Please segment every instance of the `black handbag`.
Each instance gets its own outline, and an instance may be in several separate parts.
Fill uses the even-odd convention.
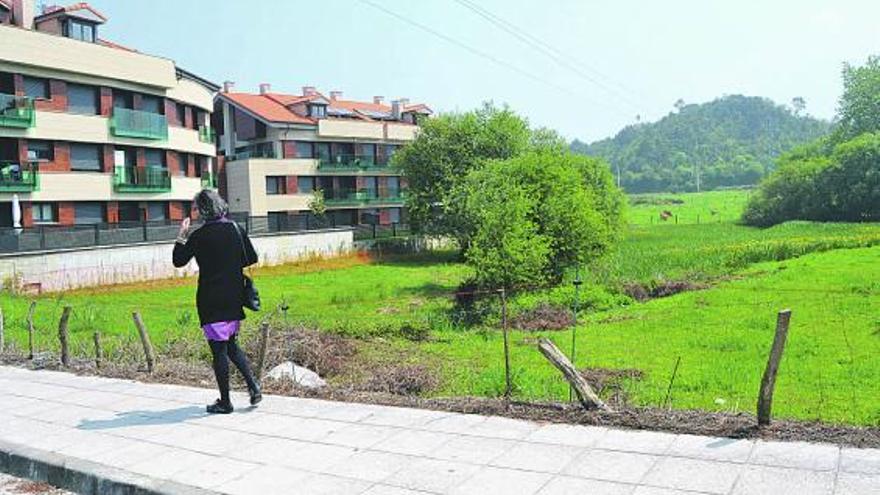
[[[261,307],[261,302],[259,293],[252,279],[246,275],[243,275],[244,282],[243,283],[242,306],[253,311],[259,311]],[[236,223],[232,222],[238,235],[240,241],[242,252],[242,260],[245,265],[247,265],[249,260],[242,233],[240,226]]]

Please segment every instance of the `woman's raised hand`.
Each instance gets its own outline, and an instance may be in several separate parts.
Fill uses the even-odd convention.
[[[178,237],[180,238],[184,238],[187,236],[189,228],[191,223],[191,220],[188,216],[181,221]]]

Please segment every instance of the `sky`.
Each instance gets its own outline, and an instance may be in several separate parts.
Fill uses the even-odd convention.
[[[679,97],[688,103],[706,102],[726,94],[763,96],[785,105],[798,95],[806,100],[808,114],[831,120],[841,91],[840,72],[844,62],[860,64],[871,54],[880,53],[880,0],[541,0],[151,0],[91,0],[91,4],[110,18],[100,36],[144,52],[171,58],[180,66],[215,82],[234,81],[237,91],[257,92],[259,83],[271,83],[273,91],[297,93],[307,84],[325,92],[342,90],[345,98],[369,100],[375,95],[427,103],[435,112],[467,111],[487,100],[508,105],[535,125],[554,129],[567,138],[589,142],[611,136],[630,123],[657,120],[670,112]]]

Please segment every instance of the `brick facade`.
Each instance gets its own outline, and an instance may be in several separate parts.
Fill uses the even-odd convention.
[[[106,203],[105,212],[106,210],[106,221],[109,223],[119,223],[119,213],[118,202],[112,201]]]
[[[104,117],[109,117],[112,115],[113,99],[113,93],[111,88],[105,87],[101,87],[100,90],[99,106],[100,110],[100,115]]]
[[[282,144],[283,158],[297,158],[297,149],[295,141],[283,141]]]
[[[41,111],[66,112],[68,107],[67,90],[67,82],[56,80],[49,80],[49,86],[50,98],[47,100],[39,99],[35,100],[34,104],[36,109]]]
[[[24,80],[23,75],[19,74],[14,74],[13,77],[14,92],[15,96],[19,96],[20,97],[25,95],[24,84]]]
[[[186,105],[184,115],[184,126],[189,129],[194,129],[194,123],[193,108]]]
[[[180,175],[181,170],[179,160],[180,155],[176,152],[170,150],[166,150],[166,162],[169,173],[171,176],[175,176]]]
[[[26,228],[33,227],[34,223],[33,218],[33,208],[31,202],[20,202],[22,215],[21,222],[22,227]]]
[[[142,98],[143,100],[142,95],[138,93],[134,93],[132,96],[132,105],[134,110],[141,110],[143,105]]]
[[[297,176],[286,176],[286,194],[298,194],[298,185]]]
[[[186,171],[186,177],[196,177],[196,157],[192,154],[188,154],[187,166]]]
[[[168,218],[173,221],[179,221],[183,219],[185,215],[183,203],[178,201],[172,201],[168,203]]]
[[[115,150],[114,146],[106,143],[103,147],[103,171],[106,173],[113,173],[115,168]]]
[[[168,125],[177,126],[181,126],[181,121],[177,111],[177,106],[176,101],[166,98],[164,100],[165,113]]]
[[[391,212],[388,208],[379,210],[379,224],[384,225],[391,225]]]
[[[74,204],[71,202],[59,202],[58,205],[58,221],[59,225],[66,226],[74,225],[75,221],[75,213]]]

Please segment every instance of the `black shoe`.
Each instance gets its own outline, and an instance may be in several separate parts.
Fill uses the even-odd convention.
[[[214,414],[229,414],[233,412],[233,407],[231,402],[223,402],[219,399],[213,404],[206,406],[207,413]]]
[[[251,393],[250,396],[250,403],[252,406],[256,406],[258,404],[262,401],[262,396],[261,392],[258,390],[256,391]]]

